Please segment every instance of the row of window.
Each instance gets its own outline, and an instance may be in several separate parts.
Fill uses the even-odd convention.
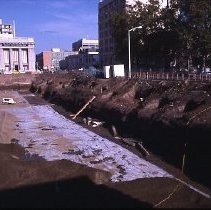
[[[0,31],[0,34],[12,34],[12,32],[6,32]]]
[[[0,29],[11,29],[13,27],[10,25],[0,25]]]
[[[125,5],[125,1],[127,0],[113,0],[113,1],[103,6],[100,10],[100,12],[108,12],[112,10],[118,9],[119,8],[123,8]]]
[[[0,46],[11,47],[28,47],[29,45],[30,44],[20,43],[1,43]]]

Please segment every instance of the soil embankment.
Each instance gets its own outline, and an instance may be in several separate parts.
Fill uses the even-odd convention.
[[[178,131],[172,125],[179,125],[188,133],[185,126],[194,114],[203,111],[205,107],[209,110],[209,96],[202,102],[196,100],[185,104],[186,109],[191,106],[192,111],[186,111],[179,109],[182,117],[163,118],[163,131],[167,131],[172,127],[170,131],[164,135],[158,130],[154,135],[154,139],[152,142],[152,134],[161,122],[159,115],[154,115],[160,109],[164,115],[167,109],[173,115],[172,107],[176,109],[176,103],[172,103],[165,99],[160,103],[163,91],[157,93],[158,87],[168,85],[163,82],[147,82],[135,80],[114,79],[108,80],[99,80],[73,75],[51,75],[41,75],[36,78],[31,86],[31,90],[39,95],[37,96],[26,91],[27,87],[19,83],[18,87],[10,84],[9,90],[0,91],[0,97],[13,97],[17,103],[13,105],[0,105],[1,130],[0,145],[0,207],[78,207],[104,207],[126,207],[149,208],[155,207],[168,208],[210,208],[211,200],[206,196],[211,194],[208,189],[190,180],[173,167],[160,161],[159,157],[171,161],[173,156],[169,153],[173,149],[170,143],[165,147],[169,150],[161,150],[169,139],[177,141],[177,137],[182,137],[182,133],[174,137],[172,133]],[[68,150],[67,156],[81,156],[68,149],[68,143],[74,143],[73,138],[69,141],[63,141],[59,138],[57,143],[48,141],[55,133],[64,128],[56,119],[48,118],[48,114],[45,110],[40,119],[36,117],[43,107],[52,107],[68,118],[72,118],[69,113],[76,113],[94,96],[98,97],[75,119],[78,123],[99,135],[96,145],[100,147],[99,142],[101,136],[124,147],[143,159],[143,155],[132,146],[126,145],[119,139],[112,138],[112,124],[116,127],[119,135],[137,138],[142,141],[145,147],[160,157],[151,154],[146,160],[162,168],[176,177],[181,178],[184,182],[166,177],[154,178],[143,178],[115,183],[110,181],[111,173],[67,160],[56,159],[51,162],[41,156],[28,154],[40,144],[45,153],[51,152],[55,153],[55,148]],[[104,126],[94,127],[84,124],[83,120],[85,116],[100,118],[106,122]],[[198,126],[202,120],[205,124],[206,118],[197,118],[192,119],[190,125]],[[203,112],[200,116],[207,117],[207,125],[202,128],[209,127],[209,119],[208,112]],[[76,140],[82,147],[85,143],[92,147],[85,137],[83,144]],[[46,143],[42,142],[38,134],[44,134]],[[77,131],[67,125],[67,132]],[[34,110],[35,118],[30,118],[31,110]],[[198,177],[207,179],[203,171]],[[204,84],[207,89],[203,91],[209,93],[209,85]],[[49,123],[57,123],[57,125],[49,127]],[[152,122],[157,120],[157,124],[152,127]],[[178,165],[180,165],[181,159],[178,154]],[[119,172],[126,173],[120,166]],[[102,158],[91,164],[98,164]],[[21,90],[21,92],[11,91],[12,89]],[[151,85],[155,89],[148,91]],[[146,85],[146,93],[144,87],[138,85]],[[190,93],[198,94],[197,90]],[[44,122],[47,117],[47,126]],[[187,95],[184,91],[185,101]],[[135,166],[138,161],[133,161]],[[48,100],[41,98],[39,94]],[[172,119],[168,125],[168,119]],[[70,121],[63,117],[66,122]],[[173,83],[168,83],[172,87]],[[119,152],[114,151],[114,155]],[[198,140],[202,142],[203,138]],[[160,149],[158,154],[157,148]],[[134,123],[130,125],[126,123]],[[26,127],[31,129],[24,129]]]
[[[39,75],[33,82],[31,86],[31,91],[40,95],[50,102],[63,107],[67,112],[76,113],[95,95],[96,99],[79,115],[83,118],[88,117],[97,118],[105,122],[104,126],[112,131],[112,125],[114,125],[119,135],[126,137],[139,139],[147,149],[167,162],[174,165],[179,168],[182,168],[183,154],[185,153],[185,159],[184,172],[192,179],[211,188],[210,175],[211,177],[210,167],[211,155],[210,151],[211,145],[210,141],[211,131],[211,84],[205,83],[197,83],[186,81],[142,81],[138,79],[125,79],[121,78],[103,79],[90,78],[72,74],[58,75],[55,74],[51,75]]]

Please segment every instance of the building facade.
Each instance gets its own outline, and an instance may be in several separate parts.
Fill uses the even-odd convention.
[[[112,35],[112,30],[110,22],[110,18],[113,14],[121,12],[127,11],[127,7],[134,4],[138,1],[140,1],[145,4],[149,1],[147,0],[102,0],[99,2],[98,9],[98,27],[99,43],[100,63],[101,67],[111,65],[119,64],[119,62],[115,57],[115,43],[114,39]],[[160,0],[160,2],[162,6],[166,6],[167,4],[167,0]]]
[[[44,51],[36,55],[36,68],[40,70],[50,70],[52,66],[52,55],[51,51]]]
[[[75,51],[89,51],[98,52],[99,50],[99,42],[98,40],[94,40],[93,38],[93,40],[89,39],[89,40],[84,38],[82,39],[81,39],[73,43],[72,44],[72,50]]]
[[[35,43],[33,38],[25,37],[16,37],[15,34],[15,26],[10,24],[3,24],[3,22],[0,18],[0,73],[7,74],[11,74],[15,72],[25,73],[28,72],[32,72],[32,73],[36,71],[35,66]]]
[[[88,68],[92,66],[96,66],[96,68],[99,64],[99,52],[91,52],[77,53],[77,51],[75,55],[68,56],[65,60],[66,60],[67,68],[69,70],[76,70]]]
[[[61,69],[64,69],[64,65],[62,61],[64,61],[66,57],[67,57],[74,54],[72,51],[62,51],[58,48],[54,48],[50,51],[44,51],[39,54],[36,55],[36,58],[37,68],[41,70],[53,71],[57,71]]]
[[[73,53],[75,54],[68,56],[65,60],[66,64],[66,68],[69,70],[75,70],[84,68],[88,68],[91,66],[98,66],[99,64],[99,42],[98,40],[94,40],[88,39],[83,38],[73,43],[72,45]]]

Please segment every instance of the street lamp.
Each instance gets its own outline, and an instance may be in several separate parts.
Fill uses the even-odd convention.
[[[128,49],[129,63],[129,77],[130,79],[132,75],[131,72],[131,45],[130,36],[130,32],[134,32],[136,29],[140,29],[143,27],[141,26],[137,26],[139,27],[135,27],[129,30],[128,31]]]

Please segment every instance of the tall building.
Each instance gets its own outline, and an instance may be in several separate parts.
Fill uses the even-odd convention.
[[[7,24],[3,24],[3,22],[1,18],[0,21],[0,73],[7,74],[11,74],[14,72],[19,72],[23,73],[30,72],[35,72],[35,43],[33,38],[27,37],[16,37],[15,32],[15,25]]]
[[[102,0],[99,2],[98,9],[98,22],[99,44],[100,62],[101,66],[119,64],[115,57],[115,53],[114,52],[115,48],[115,44],[111,29],[110,21],[110,17],[115,13],[122,12],[126,11],[128,6],[134,4],[138,1],[140,1],[145,4],[149,1],[147,0]],[[160,0],[160,2],[162,6],[166,6],[168,1],[169,0]]]

